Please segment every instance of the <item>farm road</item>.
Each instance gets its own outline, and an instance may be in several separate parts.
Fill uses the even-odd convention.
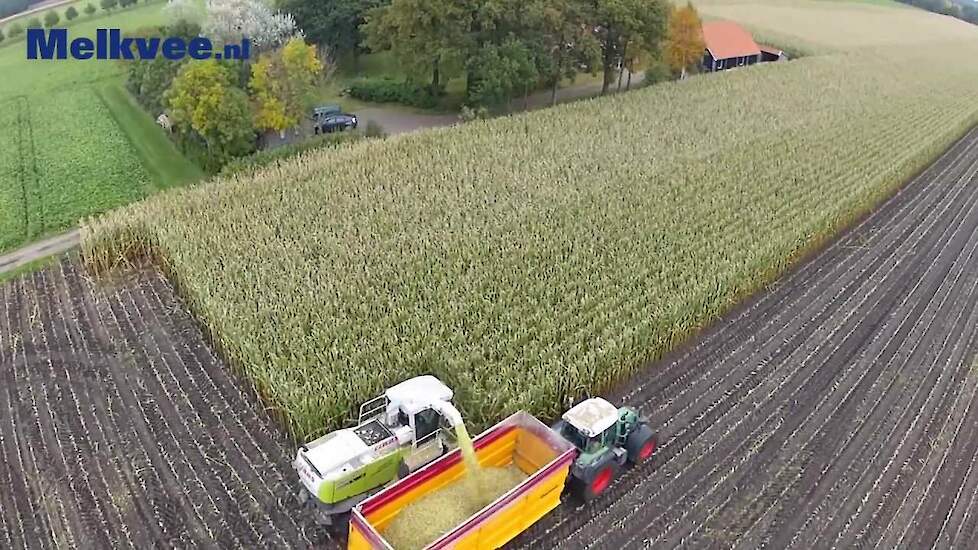
[[[390,135],[394,135],[416,131],[428,128],[449,126],[459,123],[459,116],[453,112],[448,114],[411,111],[396,107],[378,106],[356,110],[357,116],[363,120],[377,123]],[[586,82],[568,86],[558,89],[556,98],[558,103],[562,103],[599,96],[602,87],[601,82]],[[525,98],[515,98],[509,106],[514,114],[522,111],[549,108],[551,104],[551,92],[546,90],[531,94]],[[633,73],[631,83],[632,90],[638,88],[644,79],[644,72],[640,71]],[[610,88],[612,95],[617,89],[617,83]],[[624,79],[629,75],[626,70]]]
[[[0,286],[0,486],[0,548],[281,548],[338,547],[338,543],[316,527],[292,500],[296,481],[289,462],[294,450],[248,392],[205,344],[202,336],[161,275],[151,269],[128,274],[125,279],[94,287],[74,261],[66,257],[56,264]]]
[[[0,256],[0,275],[41,259],[63,253],[79,245],[80,235],[79,231],[75,229],[62,234],[35,242],[21,248]]]
[[[852,231],[670,357],[651,366],[621,387],[616,400],[638,407],[663,432],[654,465],[625,472],[603,498],[588,507],[567,502],[515,542],[515,547],[568,549],[708,547],[713,548],[974,548],[978,521],[978,373],[975,357],[978,331],[978,130],[971,132],[925,172]]]

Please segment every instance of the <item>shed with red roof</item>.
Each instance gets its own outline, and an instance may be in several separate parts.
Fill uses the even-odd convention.
[[[703,62],[703,68],[707,71],[719,71],[737,67],[751,65],[761,61],[762,53],[761,49],[748,31],[736,23],[729,21],[714,21],[703,24],[703,34],[706,47]]]

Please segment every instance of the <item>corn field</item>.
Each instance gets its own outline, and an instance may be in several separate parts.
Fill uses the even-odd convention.
[[[883,40],[785,63],[766,64],[528,114],[358,144],[350,148],[309,154],[253,176],[218,180],[197,188],[167,194],[83,223],[83,255],[90,268],[101,273],[127,259],[150,254],[170,275],[219,348],[242,370],[296,438],[310,437],[350,421],[359,403],[405,377],[432,372],[454,387],[464,415],[476,426],[490,424],[518,408],[552,418],[578,397],[612,386],[774,279],[799,258],[876,205],[978,121],[978,64],[960,62],[978,55],[978,39],[960,39],[957,24],[927,17],[914,24],[935,36],[953,25],[952,37],[896,47]],[[794,19],[776,32],[818,41],[814,31],[796,32]]]

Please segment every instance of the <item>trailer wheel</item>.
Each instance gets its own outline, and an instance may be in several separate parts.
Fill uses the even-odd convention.
[[[653,456],[657,446],[657,441],[654,432],[647,425],[642,424],[633,431],[628,437],[626,443],[626,448],[629,462],[633,464],[641,464],[650,460]]]

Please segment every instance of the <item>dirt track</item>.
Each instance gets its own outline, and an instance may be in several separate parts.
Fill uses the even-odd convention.
[[[0,548],[148,548],[152,547],[295,548],[317,545],[336,546],[288,500],[297,486],[289,462],[293,449],[211,352],[168,286],[154,271],[142,271],[108,288],[94,288],[68,259],[0,289],[0,486]]]
[[[657,462],[651,467],[625,473],[599,502],[589,507],[565,503],[513,545],[531,548],[765,547],[776,548],[973,548],[978,524],[978,367],[974,367],[978,310],[978,131],[974,131],[864,223],[672,356],[650,367],[615,396],[638,408],[663,430]]]

